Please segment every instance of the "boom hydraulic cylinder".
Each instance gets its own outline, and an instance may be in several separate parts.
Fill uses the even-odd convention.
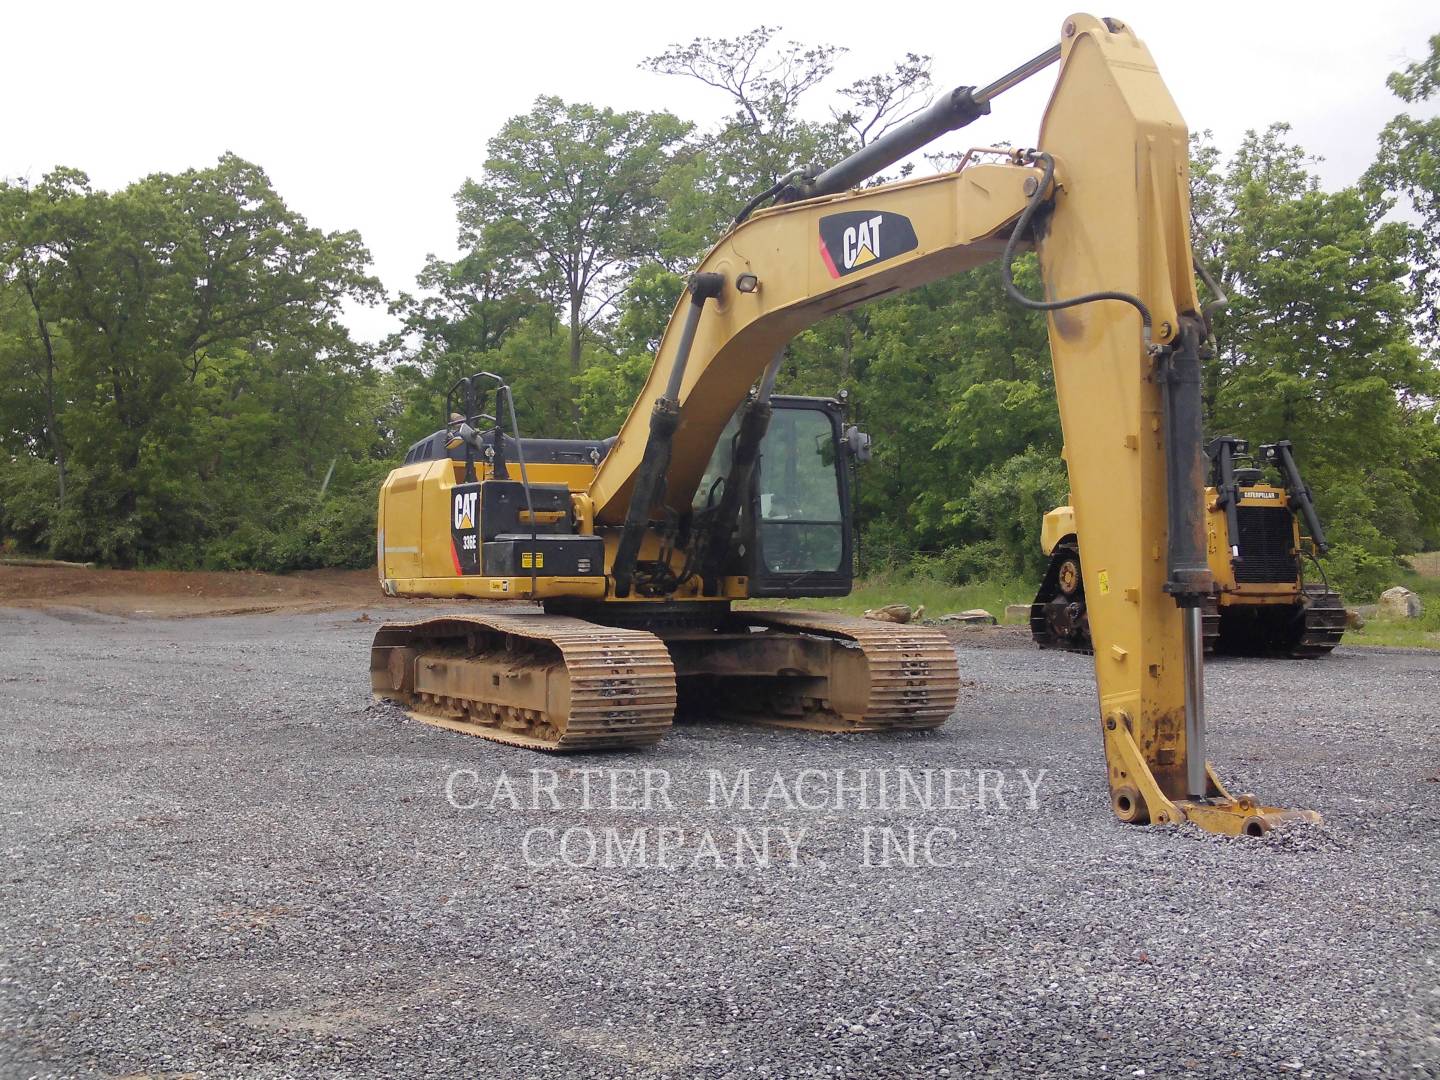
[[[613,569],[615,596],[627,597],[631,591],[637,558],[652,506],[660,495],[665,475],[670,465],[673,438],[679,423],[679,399],[685,371],[705,301],[719,296],[726,281],[720,273],[705,272],[694,275],[689,284],[691,300],[682,329],[675,361],[670,371],[664,393],[655,402],[651,416],[649,434],[618,544]]]

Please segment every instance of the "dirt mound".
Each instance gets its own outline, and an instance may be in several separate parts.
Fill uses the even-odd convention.
[[[321,610],[343,607],[369,606],[385,602],[373,570],[318,570],[279,575],[251,572],[197,572],[142,570],[120,570],[0,565],[0,606],[29,607],[69,606],[123,615],[165,615],[251,613],[278,610]]]

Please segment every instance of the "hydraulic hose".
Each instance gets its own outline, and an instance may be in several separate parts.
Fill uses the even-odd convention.
[[[1053,181],[1055,166],[1053,156],[1039,149],[1024,152],[1024,161],[1042,163],[1042,178],[1018,219],[1005,247],[1001,262],[1002,281],[1007,295],[1017,303],[1028,309],[1040,311],[1054,311],[1101,301],[1115,301],[1128,304],[1136,309],[1141,316],[1143,340],[1148,351],[1152,344],[1152,317],[1148,308],[1137,296],[1119,291],[1099,291],[1057,300],[1037,300],[1027,296],[1018,289],[1013,280],[1013,260],[1020,240],[1027,232],[1032,219],[1038,208],[1045,199]]]
[[[737,226],[747,220],[756,209],[766,202],[776,197],[804,175],[804,170],[795,170],[783,177],[769,188],[750,199],[734,218],[731,227]]]
[[[531,599],[538,599],[537,590],[537,575],[540,558],[537,535],[537,523],[533,505],[521,438],[519,433],[512,393],[507,383],[502,385],[500,389],[504,393],[513,436],[515,441],[515,452],[520,474],[527,512],[530,520],[531,546]]]

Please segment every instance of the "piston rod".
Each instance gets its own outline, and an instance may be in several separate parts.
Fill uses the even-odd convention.
[[[986,104],[993,99],[1059,60],[1061,55],[1061,47],[1057,44],[984,87],[973,92],[972,97],[978,104]]]
[[[1204,647],[1203,632],[1203,609],[1197,606],[1180,609],[1183,620],[1184,679],[1187,793],[1191,799],[1205,799],[1207,792],[1206,759],[1206,727],[1203,685]]]
[[[1213,590],[1213,576],[1208,565],[1206,530],[1204,519],[1204,483],[1200,340],[1204,328],[1197,317],[1184,317],[1176,344],[1162,352],[1157,372],[1161,384],[1167,490],[1167,578],[1163,589],[1176,600],[1183,627],[1183,680],[1184,684],[1187,794],[1194,799],[1205,799],[1207,788],[1205,742],[1203,603]]]
[[[812,178],[801,179],[781,197],[784,202],[830,195],[850,189],[876,173],[903,159],[945,133],[965,126],[989,112],[991,100],[1060,59],[1060,46],[1056,45],[978,90],[969,86],[956,87],[904,122],[890,129],[874,141]]]

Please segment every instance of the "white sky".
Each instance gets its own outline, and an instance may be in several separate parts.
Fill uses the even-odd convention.
[[[360,230],[387,290],[410,289],[427,253],[455,254],[452,194],[483,165],[485,143],[507,117],[525,111],[541,92],[626,109],[668,109],[703,124],[719,118],[725,103],[717,91],[637,70],[640,59],[698,35],[731,36],[763,22],[784,26],[784,37],[848,47],[831,87],[883,69],[907,51],[931,54],[938,87],[985,83],[1053,44],[1075,1],[909,3],[797,0],[781,5],[621,2],[447,3],[430,0],[343,3],[192,0],[182,3],[48,1],[7,8],[4,77],[11,90],[4,112],[0,175],[37,178],[57,163],[85,169],[98,186],[112,189],[151,172],[206,165],[229,149],[263,166],[288,203],[319,227]],[[1285,119],[1302,145],[1326,159],[1319,170],[1328,188],[1352,182],[1371,161],[1379,128],[1403,106],[1383,85],[1388,72],[1425,55],[1427,36],[1440,31],[1437,9],[1419,0],[1187,3],[1126,0],[1114,10],[1148,45],[1192,130],[1211,128],[1223,150],[1233,147],[1245,129]],[[935,150],[1034,139],[1054,69],[996,101],[995,114],[947,137]],[[374,340],[395,327],[383,309],[353,311],[347,320],[359,336]]]

